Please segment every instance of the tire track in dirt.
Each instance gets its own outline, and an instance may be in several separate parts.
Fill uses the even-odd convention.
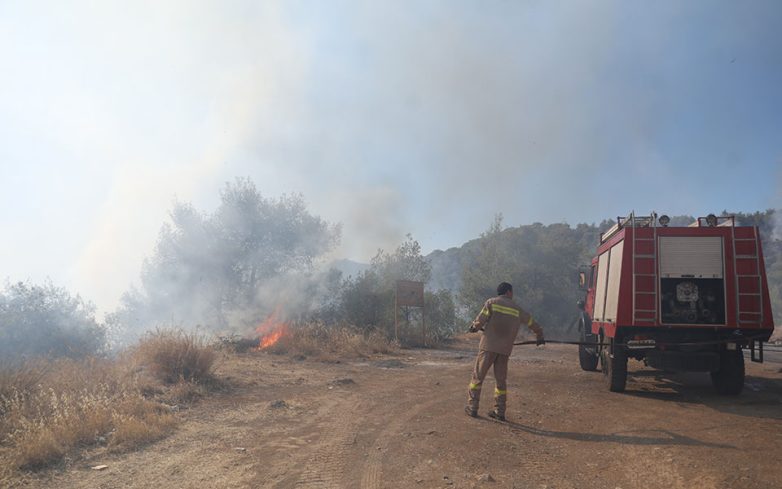
[[[304,470],[295,481],[283,482],[279,487],[314,488],[322,489],[339,488],[345,487],[344,475],[350,450],[354,447],[359,426],[354,421],[354,412],[363,409],[350,399],[342,398],[331,404],[322,408],[327,419],[319,422],[320,426],[313,427],[313,432],[319,433],[319,441],[307,451],[314,454],[304,461],[305,466]]]
[[[447,403],[449,400],[437,399],[419,404],[396,415],[377,436],[373,442],[373,446],[377,446],[383,444],[387,438],[396,433],[414,417],[438,403]],[[362,473],[360,487],[363,489],[379,489],[381,486],[382,474],[382,454],[380,450],[372,449],[369,454]],[[386,411],[387,405],[382,405],[383,415],[388,416]]]

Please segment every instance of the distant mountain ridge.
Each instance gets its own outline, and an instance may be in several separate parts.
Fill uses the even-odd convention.
[[[351,276],[355,278],[360,273],[370,268],[369,263],[363,263],[347,259],[340,259],[332,262],[326,267],[337,270],[342,273],[342,276],[346,278]]]

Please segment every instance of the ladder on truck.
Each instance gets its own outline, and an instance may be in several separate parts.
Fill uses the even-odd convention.
[[[644,216],[637,220],[633,210],[630,217],[630,221],[632,229],[632,276],[633,324],[643,323],[656,324],[658,317],[658,285],[657,274],[658,270],[657,255],[657,216],[654,211],[648,217]],[[639,309],[638,296],[651,297],[652,309],[647,306]],[[651,228],[650,236],[639,237],[638,230]],[[646,283],[647,287],[638,288],[639,278]],[[646,266],[639,272],[640,265],[646,261]],[[638,253],[639,245],[642,249],[643,253]],[[650,290],[648,286],[649,281],[652,285]],[[651,260],[651,267],[648,265]]]
[[[762,280],[760,267],[759,238],[757,227],[753,227],[752,237],[737,237],[735,225],[732,230],[733,244],[733,262],[735,277],[737,327],[750,324],[759,326],[763,324],[764,313],[763,309]],[[747,267],[738,265],[740,260],[745,264],[752,264],[747,273],[739,273]],[[751,249],[747,249],[746,243],[752,243]],[[755,300],[751,300],[754,296]]]

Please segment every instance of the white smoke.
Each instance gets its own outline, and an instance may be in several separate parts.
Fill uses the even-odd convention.
[[[621,3],[435,2],[221,2],[191,1],[75,2],[0,2],[0,55],[4,69],[0,82],[0,182],[9,207],[25,200],[50,209],[37,220],[20,218],[18,226],[2,225],[6,234],[26,238],[0,243],[0,256],[13,257],[0,265],[13,277],[36,267],[95,301],[102,311],[112,310],[120,293],[134,280],[174,196],[209,209],[221,183],[242,174],[252,177],[265,197],[300,191],[310,201],[313,213],[344,224],[343,256],[366,262],[378,248],[390,248],[411,231],[426,248],[452,246],[477,235],[502,211],[510,224],[590,215],[594,220],[617,213],[615,202],[633,199],[636,206],[664,200],[679,208],[695,208],[700,197],[670,184],[690,156],[662,146],[678,100],[692,100],[689,90],[702,81],[690,58],[694,52],[718,60],[722,50],[742,48],[762,65],[773,65],[774,43],[752,43],[743,26],[772,39],[778,28],[764,7],[712,9],[708,4],[666,4],[635,11]],[[703,22],[714,45],[703,54],[677,41],[694,37],[686,18],[716,18],[724,23]],[[750,114],[742,97],[726,97],[717,90],[719,103],[709,104],[711,92],[696,97],[701,107],[719,107],[719,113]],[[595,185],[618,174],[644,185],[619,186],[613,200],[588,198]],[[18,191],[12,177],[38,162],[28,190]],[[703,140],[725,142],[740,156],[741,139],[698,134]],[[729,195],[727,179],[713,187],[712,195]],[[730,130],[750,124],[731,118]],[[750,16],[746,22],[735,22],[735,12]]]

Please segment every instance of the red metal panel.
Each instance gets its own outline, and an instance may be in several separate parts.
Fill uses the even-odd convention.
[[[740,255],[749,256],[755,256],[755,245],[756,243],[754,239],[751,241],[744,241],[744,240],[736,242],[736,251],[737,255],[742,256]]]
[[[655,287],[656,277],[652,276],[636,276],[636,292],[655,292]]]
[[[654,265],[654,260],[651,258],[636,258],[635,269],[636,274],[652,274],[656,275],[656,271]]]
[[[743,295],[739,294],[739,310],[743,313],[756,313],[760,314],[761,311],[760,306],[761,303],[760,296],[754,295]]]
[[[750,275],[757,276],[758,274],[757,262],[755,258],[736,258],[736,269],[739,275]]]
[[[656,317],[656,313],[654,312],[640,311],[637,312],[637,317],[643,319],[648,319],[648,322],[644,321],[644,323],[639,325],[647,326],[652,325],[648,323],[654,322],[656,326],[658,324],[657,323],[655,319]]]
[[[652,239],[654,236],[654,229],[650,227],[640,227],[636,228],[629,228],[636,232],[637,239]]]
[[[632,247],[632,238],[627,238],[618,246],[624,246],[622,253],[620,281],[617,300],[618,300],[616,320],[616,324],[630,324],[632,321],[632,309],[633,305],[632,290],[632,282],[633,278],[632,271],[632,266],[633,254],[630,252]]]
[[[655,301],[655,295],[651,294],[642,294],[636,293],[636,308],[642,310],[652,310],[656,309],[657,305]],[[647,315],[643,317],[648,317]],[[639,311],[639,313],[643,311]]]
[[[655,251],[655,245],[653,241],[636,241],[635,250],[636,254],[643,255],[652,255]]]
[[[760,282],[757,278],[753,277],[738,277],[738,285],[739,293],[760,293]]]
[[[731,328],[737,327],[737,305],[736,300],[737,288],[737,284],[735,280],[736,272],[734,265],[734,258],[735,254],[733,237],[740,228],[720,228],[727,231],[724,237],[724,244],[725,276],[724,280],[725,288],[726,327]]]

